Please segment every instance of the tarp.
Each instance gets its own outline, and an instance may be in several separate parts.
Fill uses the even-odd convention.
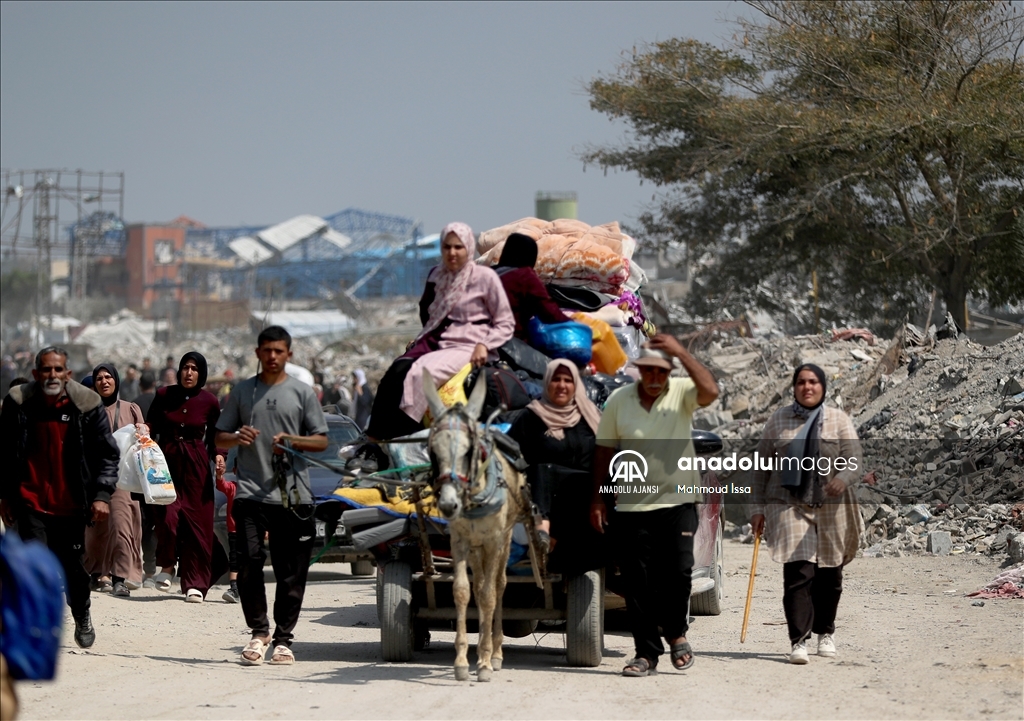
[[[337,335],[357,327],[356,322],[347,316],[336,310],[318,310],[314,311],[284,311],[272,312],[265,314],[253,314],[253,318],[260,322],[265,321],[265,325],[278,325],[283,327],[295,338],[301,338],[313,336],[325,336]]]

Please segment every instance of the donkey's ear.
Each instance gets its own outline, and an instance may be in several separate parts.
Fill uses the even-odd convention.
[[[470,418],[479,419],[486,396],[487,386],[485,369],[481,368],[476,379],[467,404],[467,414]]]
[[[431,415],[432,419],[436,420],[446,409],[435,386],[433,378],[427,369],[423,369],[423,390]]]

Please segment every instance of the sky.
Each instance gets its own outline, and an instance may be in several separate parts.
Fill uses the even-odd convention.
[[[627,138],[628,127],[590,109],[586,83],[610,72],[637,46],[682,35],[721,44],[734,33],[728,20],[745,9],[738,2],[467,3],[33,3],[5,2],[0,3],[0,166],[6,169],[63,168],[125,172],[125,219],[130,222],[162,222],[184,214],[211,226],[272,224],[304,212],[323,216],[351,207],[415,218],[431,234],[451,220],[463,220],[479,231],[533,214],[536,191],[577,191],[580,219],[594,224],[635,219],[656,190],[633,174],[584,167],[579,155],[588,145],[615,143]]]

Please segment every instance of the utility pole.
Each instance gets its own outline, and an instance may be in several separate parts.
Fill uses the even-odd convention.
[[[48,318],[47,326],[52,327],[51,298],[52,294],[51,281],[51,247],[52,243],[51,224],[56,222],[57,216],[51,214],[51,192],[55,184],[53,179],[44,173],[36,176],[35,191],[34,236],[37,254],[36,298],[35,302],[36,328],[41,327],[41,320],[44,315]]]

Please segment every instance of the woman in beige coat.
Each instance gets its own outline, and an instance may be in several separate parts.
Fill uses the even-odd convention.
[[[774,561],[783,563],[784,579],[783,603],[792,646],[789,661],[795,664],[808,663],[807,640],[813,632],[818,636],[817,654],[828,658],[837,655],[833,637],[838,605],[842,591],[842,567],[855,557],[863,525],[853,488],[861,476],[861,446],[851,419],[840,409],[825,406],[826,377],[822,369],[812,364],[803,364],[793,374],[795,403],[776,411],[766,424],[759,446],[753,479],[751,524],[755,535],[763,530]]]
[[[85,536],[85,566],[94,579],[93,590],[112,592],[114,596],[129,597],[131,589],[141,588],[143,577],[141,549],[142,531],[140,506],[130,493],[119,488],[112,494],[110,514],[107,520],[87,526]],[[145,426],[142,410],[135,404],[120,400],[118,396],[120,380],[117,370],[111,363],[97,365],[93,372],[94,388],[101,398],[108,416],[111,433],[127,425]]]

